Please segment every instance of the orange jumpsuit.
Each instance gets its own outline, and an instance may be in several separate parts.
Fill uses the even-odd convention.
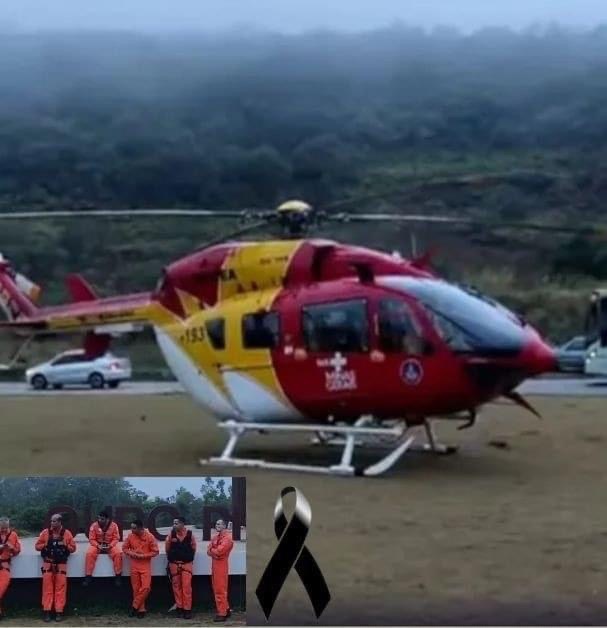
[[[54,606],[55,612],[62,613],[65,607],[67,590],[67,562],[59,563],[51,563],[49,560],[43,559],[42,572],[42,605],[44,611],[52,611]],[[52,539],[61,539],[61,533],[63,530],[63,541],[69,552],[72,553],[76,551],[76,545],[73,536],[69,530],[61,528],[58,533],[53,533]],[[36,551],[42,551],[46,546],[49,540],[49,529],[45,529],[41,533],[35,545]]]
[[[192,584],[193,562],[176,561],[168,563],[174,597],[177,608],[190,611],[192,607]],[[168,559],[171,546],[178,541],[183,541],[187,535],[188,530],[184,528],[181,534],[177,533],[175,539],[170,532],[165,541],[165,548]],[[196,541],[193,535],[191,537],[191,548],[196,552]]]
[[[131,573],[130,578],[133,591],[133,598],[132,607],[139,611],[145,612],[145,602],[151,590],[151,559],[155,556],[159,554],[159,549],[158,544],[155,538],[148,530],[144,530],[143,534],[141,537],[131,532],[123,543],[123,553],[131,558]],[[138,553],[142,556],[138,558],[133,555]]]
[[[12,544],[12,549],[7,547],[0,552],[0,615],[2,612],[2,601],[9,586],[11,577],[10,566],[11,558],[19,554],[21,550],[20,542],[17,534],[14,530],[10,530],[6,536],[0,534],[0,544],[3,545],[7,543]]]
[[[88,536],[90,546],[87,551],[85,561],[85,576],[92,576],[97,558],[100,552],[100,544],[104,543],[109,544],[108,555],[112,561],[115,575],[121,575],[122,571],[122,553],[118,545],[120,538],[118,526],[115,522],[110,522],[106,530],[102,529],[98,522],[94,522],[90,527]]]
[[[233,541],[230,533],[226,530],[222,530],[208,544],[207,554],[212,558],[212,569],[211,574],[213,591],[218,615],[222,616],[226,616],[229,610],[228,595],[228,580],[229,570],[228,561],[229,555],[233,547]]]

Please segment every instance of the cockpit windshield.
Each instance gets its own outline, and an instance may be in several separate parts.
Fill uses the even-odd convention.
[[[525,339],[524,322],[509,310],[492,299],[471,288],[460,287],[441,280],[409,277],[386,277],[379,280],[381,284],[392,289],[409,294],[417,299],[424,307],[439,334],[453,351],[459,352],[480,353],[487,355],[513,355],[521,350]]]

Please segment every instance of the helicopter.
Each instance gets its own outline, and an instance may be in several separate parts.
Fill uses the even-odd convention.
[[[328,222],[371,222],[464,224],[485,229],[488,224],[462,217],[404,214],[327,213],[299,200],[290,200],[275,209],[236,211],[186,210],[103,210],[3,213],[0,217],[9,219],[135,216],[209,216],[241,219],[240,227],[165,267],[153,291],[101,299],[80,275],[69,275],[66,282],[73,302],[61,306],[38,307],[39,287],[13,269],[8,260],[0,259],[0,300],[9,318],[2,326],[25,339],[23,346],[38,336],[85,332],[85,353],[92,357],[105,353],[113,335],[151,326],[168,366],[188,394],[227,430],[228,440],[221,454],[200,463],[349,475],[379,476],[387,471],[408,451],[419,450],[436,454],[452,454],[456,448],[438,443],[433,426],[434,419],[462,421],[460,428],[471,427],[482,405],[503,396],[537,415],[536,411],[515,389],[525,379],[558,370],[553,349],[530,324],[498,302],[472,288],[443,281],[430,267],[427,255],[412,259],[326,239],[306,237],[310,228]],[[313,434],[312,444],[341,447],[340,463],[325,466],[236,457],[234,452],[241,438],[252,431],[270,435],[296,431]],[[282,238],[262,241],[234,241],[230,239],[269,224],[280,229]],[[356,447],[379,447],[387,450],[377,462],[362,468],[352,462]],[[571,228],[540,224],[499,223],[504,227],[569,232]]]

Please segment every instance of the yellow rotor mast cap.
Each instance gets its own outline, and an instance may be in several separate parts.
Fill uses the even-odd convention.
[[[299,200],[290,200],[283,203],[276,208],[279,213],[308,213],[312,211],[312,207],[307,203],[303,201]]]

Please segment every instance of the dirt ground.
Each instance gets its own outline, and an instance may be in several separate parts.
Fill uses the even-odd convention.
[[[311,503],[314,518],[307,542],[326,578],[333,598],[319,622],[334,624],[576,624],[604,623],[607,616],[607,421],[605,398],[540,398],[531,399],[544,416],[542,421],[508,404],[489,406],[473,429],[459,432],[454,426],[439,422],[437,429],[442,441],[460,444],[457,455],[439,458],[412,454],[382,478],[341,478],[267,471],[234,471],[248,477],[248,624],[266,624],[253,590],[276,545],[272,523],[274,505],[281,488],[291,484],[301,489]],[[231,474],[224,469],[198,466],[197,459],[217,453],[224,435],[186,396],[109,397],[0,398],[2,426],[2,473],[18,475],[152,475]],[[280,624],[317,623],[296,572],[291,573],[276,603],[270,622]],[[286,436],[267,441],[256,435],[240,453],[264,453],[277,459],[321,460],[325,455],[321,450],[307,451],[304,439]]]
[[[195,626],[219,626],[213,622],[214,614],[195,613],[191,620],[178,619],[170,614],[148,613],[144,619],[131,618],[126,614],[105,614],[96,616],[92,615],[85,616],[72,614],[67,614],[60,625],[67,626],[176,626],[187,628]],[[39,613],[32,612],[31,614],[21,614],[17,617],[6,617],[1,623],[7,626],[58,625],[54,622],[47,624],[43,622]],[[229,620],[221,625],[229,627],[246,625],[245,613],[233,613]]]

